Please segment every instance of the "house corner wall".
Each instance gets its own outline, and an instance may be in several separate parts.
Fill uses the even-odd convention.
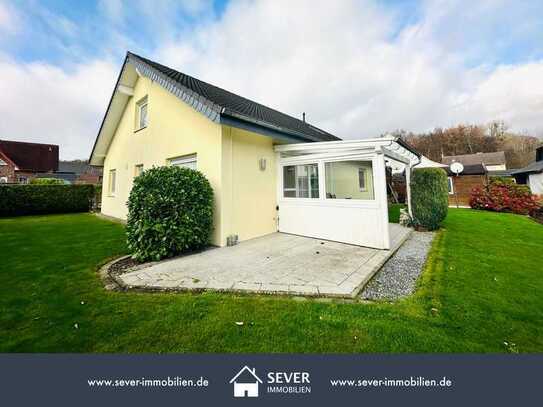
[[[203,173],[209,181],[214,191],[214,229],[210,243],[220,246],[222,242],[221,219],[222,192],[221,159],[221,142],[222,138],[221,125],[212,121],[156,83],[145,77],[140,77],[134,86],[134,94],[129,100],[117,128],[106,155],[103,168],[102,213],[115,218],[126,219],[128,214],[127,203],[135,175],[135,166],[143,164],[144,170],[156,166],[169,165],[169,159],[192,154],[197,154],[197,169]],[[149,122],[146,128],[135,131],[136,104],[144,95],[148,97],[149,106],[148,111]],[[116,172],[116,191],[114,196],[110,195],[108,189],[110,172],[114,168]]]
[[[272,138],[247,131],[223,125],[222,130],[221,157],[221,178],[222,190],[221,213],[221,243],[225,246],[227,237],[231,235],[237,235],[240,241],[246,240],[272,233],[277,231],[277,223],[276,168],[276,159],[274,149],[274,143]],[[260,159],[265,160],[265,170],[260,168]]]

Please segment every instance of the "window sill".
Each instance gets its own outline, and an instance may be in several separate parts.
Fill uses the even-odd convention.
[[[147,129],[148,126],[144,126],[146,127],[142,127],[138,129],[134,130],[134,133],[140,132],[141,131]]]

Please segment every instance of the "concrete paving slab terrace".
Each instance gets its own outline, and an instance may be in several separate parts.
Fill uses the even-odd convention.
[[[352,298],[356,297],[360,291],[409,236],[412,230],[395,224],[389,224],[392,246],[390,250],[380,250],[300,236],[281,233],[275,233],[242,242],[235,246],[211,249],[206,251],[165,261],[119,275],[117,279],[128,288],[184,291],[191,290],[202,290],[249,293]]]

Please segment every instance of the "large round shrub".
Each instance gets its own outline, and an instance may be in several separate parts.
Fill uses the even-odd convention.
[[[447,215],[448,207],[448,193],[447,176],[444,170],[437,168],[422,168],[413,170],[411,182],[411,200],[413,216],[413,221],[415,226],[424,228],[430,230],[436,230]]]
[[[199,249],[207,245],[210,239],[213,223],[213,191],[206,177],[200,172],[190,169],[171,166],[157,167],[145,171],[135,179],[128,201],[127,238],[129,248],[132,252],[134,258],[140,261],[155,260],[173,256],[183,252]]]
[[[473,189],[470,197],[470,206],[475,209],[503,212],[509,212],[526,215],[538,210],[540,206],[536,196],[531,194],[530,188],[526,185],[518,185],[510,179],[497,177],[491,178],[488,184],[482,187],[477,187]]]

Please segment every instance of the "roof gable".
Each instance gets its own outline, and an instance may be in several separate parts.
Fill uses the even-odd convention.
[[[0,150],[19,170],[23,170],[31,172],[53,172],[58,170],[59,154],[59,149],[58,145],[31,143],[15,141],[0,140]]]
[[[186,103],[215,122],[246,129],[250,126],[251,130],[265,135],[272,136],[286,137],[289,141],[301,142],[336,141],[341,139],[308,123],[265,106],[155,62],[128,52],[126,57],[93,148],[90,159],[90,165],[101,165],[119,121],[130,96],[122,93],[117,89],[135,83],[138,75],[144,76],[154,81]]]

